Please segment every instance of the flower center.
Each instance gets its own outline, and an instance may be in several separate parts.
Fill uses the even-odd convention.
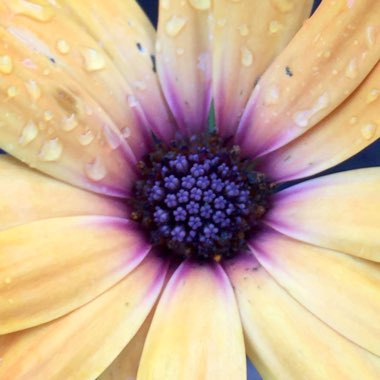
[[[131,204],[133,210],[131,215],[132,219],[139,222],[148,231],[152,244],[161,247],[164,251],[182,258],[191,258],[199,260],[219,260],[229,258],[246,249],[247,239],[251,236],[268,207],[268,199],[272,188],[263,174],[255,171],[253,160],[240,158],[240,147],[230,145],[215,134],[208,133],[174,141],[169,145],[157,143],[155,150],[148,154],[139,162],[140,178],[134,185],[134,194]]]

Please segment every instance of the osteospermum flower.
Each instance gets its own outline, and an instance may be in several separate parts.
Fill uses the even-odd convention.
[[[245,379],[247,354],[265,379],[378,379],[380,375],[380,170],[375,168],[350,171],[309,180],[280,191],[277,184],[310,176],[349,158],[379,137],[380,51],[380,1],[368,0],[325,0],[309,20],[312,1],[278,0],[214,0],[161,0],[157,34],[135,1],[8,0],[0,2],[0,147],[10,155],[0,157],[0,379],[114,379],[142,379]]]

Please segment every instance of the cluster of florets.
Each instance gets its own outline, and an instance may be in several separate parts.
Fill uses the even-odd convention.
[[[134,196],[132,202],[132,218],[142,224],[149,232],[152,243],[183,257],[187,257],[219,260],[231,257],[246,248],[247,238],[265,212],[270,192],[270,187],[263,174],[254,171],[253,162],[247,159],[241,159],[239,149],[235,146],[228,146],[216,134],[208,134],[175,141],[168,145],[158,143],[155,150],[144,158],[139,164],[141,175],[134,188]]]

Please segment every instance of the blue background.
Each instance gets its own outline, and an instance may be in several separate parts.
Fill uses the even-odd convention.
[[[380,139],[378,141],[372,144],[366,149],[359,153],[355,156],[331,169],[319,174],[318,176],[329,173],[365,167],[374,166],[380,166]],[[139,0],[139,2],[155,26],[157,24],[158,6],[158,1],[156,0],[151,1],[147,0]],[[248,363],[248,380],[260,380],[261,378],[255,369],[249,361]],[[319,5],[321,0],[314,1],[313,12]]]

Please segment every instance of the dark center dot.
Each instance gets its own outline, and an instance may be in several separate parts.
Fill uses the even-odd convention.
[[[155,149],[144,157],[139,163],[140,178],[135,183],[131,200],[132,212],[131,217],[145,228],[153,245],[162,248],[163,252],[182,258],[190,258],[198,260],[215,260],[228,259],[247,249],[247,241],[257,229],[260,220],[267,210],[272,187],[263,174],[254,170],[254,161],[241,157],[238,146],[232,146],[217,135],[208,133],[174,141],[168,145],[156,141]]]

